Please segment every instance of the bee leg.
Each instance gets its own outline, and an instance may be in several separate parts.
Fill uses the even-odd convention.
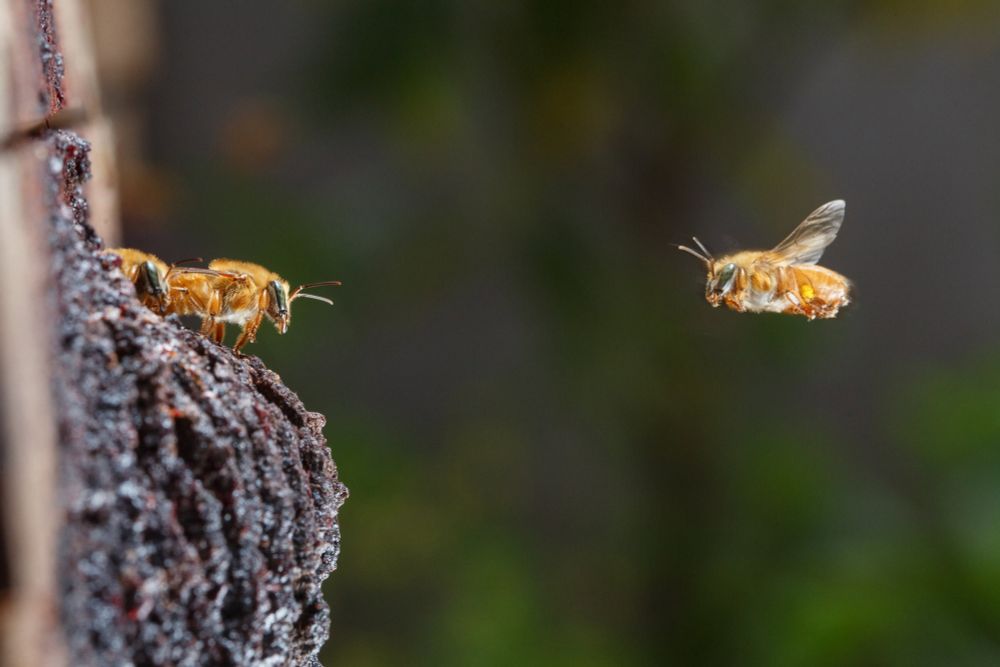
[[[209,337],[217,343],[221,344],[224,337],[225,323],[220,322],[216,319],[221,310],[221,300],[217,292],[213,292],[208,301],[204,306],[202,310],[203,316],[200,332],[204,336]]]
[[[832,318],[836,316],[839,309],[838,305],[835,303],[828,303],[824,301],[815,300],[813,304],[816,308],[816,313],[819,318]]]
[[[782,295],[790,305],[790,309],[785,311],[786,313],[804,315],[812,319],[812,318],[804,305],[795,293],[791,291],[787,291]]]
[[[808,301],[803,301],[799,306],[801,313],[807,317],[811,321],[815,319],[817,315],[817,311],[812,302]]]
[[[255,340],[256,334],[261,324],[263,316],[263,311],[259,311],[257,315],[248,322],[244,327],[239,337],[234,345],[233,350],[238,353],[244,345]]]

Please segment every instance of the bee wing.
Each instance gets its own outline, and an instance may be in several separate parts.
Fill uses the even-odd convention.
[[[174,266],[171,271],[172,275],[182,275],[187,274],[206,275],[216,277],[237,278],[245,274],[240,274],[226,271],[222,271],[198,267],[194,267]]]
[[[185,281],[191,279],[192,276],[200,276],[205,275],[214,277],[219,274],[210,270],[197,267],[189,267],[172,265],[168,270],[165,276],[174,287]]]
[[[825,204],[814,211],[804,220],[781,242],[766,254],[770,262],[781,265],[814,265],[821,257],[825,249],[835,239],[844,218],[846,205],[844,200],[835,200]]]

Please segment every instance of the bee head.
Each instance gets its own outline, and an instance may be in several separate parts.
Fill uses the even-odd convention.
[[[272,280],[267,285],[268,303],[266,314],[273,323],[280,334],[285,334],[290,323],[290,300],[287,285],[277,280]]]
[[[268,305],[265,313],[274,324],[279,333],[284,334],[287,330],[291,320],[290,306],[291,302],[298,298],[309,298],[333,305],[332,301],[324,297],[302,292],[303,289],[320,286],[339,286],[341,281],[326,281],[301,285],[289,293],[288,284],[278,280],[272,280],[267,285]]]
[[[708,272],[706,286],[706,298],[715,308],[719,305],[723,296],[732,288],[736,274],[736,266],[730,262],[718,269],[718,263],[713,256],[696,237],[692,237],[700,252],[689,247],[677,245],[678,249],[692,255],[703,262]]]
[[[166,309],[169,304],[169,293],[165,286],[165,281],[158,268],[152,261],[146,260],[139,265],[136,277],[136,285],[137,293],[143,296],[151,297],[157,304],[161,313],[165,312]]]

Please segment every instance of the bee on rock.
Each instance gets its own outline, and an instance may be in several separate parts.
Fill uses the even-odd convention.
[[[304,284],[290,291],[289,283],[275,273],[259,265],[247,262],[225,259],[216,259],[209,264],[209,270],[219,275],[216,279],[209,281],[203,290],[189,289],[188,294],[193,307],[187,312],[203,317],[201,333],[221,343],[224,339],[225,325],[229,323],[241,325],[242,331],[233,348],[237,352],[246,344],[254,341],[263,318],[268,317],[281,335],[286,332],[291,320],[291,303],[298,298],[309,298],[333,305],[331,300],[321,296],[306,293],[301,290],[321,286],[341,286],[341,281],[326,281]]]
[[[771,312],[800,315],[810,318],[835,318],[840,308],[850,303],[850,282],[842,275],[817,264],[825,249],[836,237],[845,215],[845,201],[834,200],[818,208],[803,221],[778,245],[767,251],[742,251],[716,259],[696,238],[692,239],[702,252],[683,246],[677,247],[703,261],[708,271],[705,297],[714,308],[724,303],[730,309],[740,312]]]
[[[162,315],[172,312],[172,298],[176,290],[171,290],[171,285],[180,272],[193,275],[210,273],[203,269],[180,268],[181,264],[202,260],[198,258],[182,260],[169,265],[152,254],[129,248],[110,248],[107,252],[118,257],[120,261],[120,270],[133,284],[140,302],[147,307]]]
[[[288,281],[258,264],[225,259],[214,260],[207,269],[178,266],[183,263],[203,260],[196,258],[168,265],[154,255],[129,248],[115,248],[107,251],[120,259],[120,270],[134,284],[139,301],[159,314],[194,315],[202,318],[201,333],[220,343],[224,340],[226,323],[240,324],[243,328],[234,346],[237,352],[246,344],[253,341],[264,317],[270,318],[281,335],[286,332],[291,320],[290,304],[297,298],[309,298],[333,305],[332,300],[302,291],[307,288],[330,285],[340,285],[341,281],[327,281],[305,284],[290,291]]]

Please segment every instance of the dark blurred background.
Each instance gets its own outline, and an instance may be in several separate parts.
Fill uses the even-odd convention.
[[[106,104],[116,119],[125,242],[170,258],[226,256],[256,261],[299,283],[339,277],[335,308],[297,301],[291,330],[282,338],[268,324],[248,352],[259,355],[328,422],[326,432],[351,498],[342,511],[344,553],[327,589],[333,620],[326,665],[1000,665],[1000,189],[1000,4],[986,1],[597,2],[586,0],[383,0],[214,3],[92,0]],[[856,282],[856,301],[834,321],[713,311],[703,299],[704,268],[671,246],[696,234],[716,253],[775,244],[816,206],[835,197],[848,200],[846,223],[822,262]]]

